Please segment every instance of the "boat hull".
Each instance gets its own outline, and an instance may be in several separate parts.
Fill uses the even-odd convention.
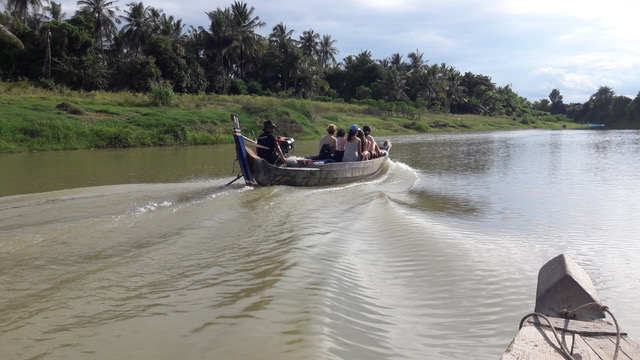
[[[300,165],[296,163],[289,163],[286,167],[272,165],[260,158],[250,151],[247,152],[248,162],[251,168],[253,178],[261,186],[276,185],[303,186],[322,186],[342,184],[365,179],[374,176],[383,171],[388,159],[388,154],[382,157],[366,161],[350,162],[337,162],[322,164],[318,164]]]
[[[389,155],[390,142],[386,143],[384,156],[370,160],[353,162],[325,162],[306,159],[299,161],[287,160],[286,166],[275,166],[260,158],[251,150],[245,147],[245,143],[261,149],[261,145],[254,141],[246,138],[242,135],[238,116],[232,114],[231,119],[234,124],[234,139],[236,146],[236,154],[246,185],[251,186],[287,185],[292,186],[323,186],[341,184],[366,179],[379,173],[385,168]]]

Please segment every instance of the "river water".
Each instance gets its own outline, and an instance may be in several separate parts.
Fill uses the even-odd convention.
[[[568,254],[591,275],[601,298],[629,334],[640,340],[640,194],[640,131],[558,131],[530,130],[526,131],[439,134],[393,137],[392,160],[383,174],[369,181],[334,187],[298,188],[280,186],[252,189],[244,187],[241,180],[227,186],[237,172],[232,146],[57,152],[0,155],[0,359],[498,359],[517,332],[520,319],[534,308],[537,272],[544,263],[562,252]],[[297,142],[296,156],[314,150],[316,142]]]

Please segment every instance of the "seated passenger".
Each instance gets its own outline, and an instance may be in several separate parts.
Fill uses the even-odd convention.
[[[334,134],[336,130],[336,126],[334,124],[330,124],[327,128],[328,134],[322,137],[319,143],[319,154],[318,159],[333,159],[333,154],[337,148],[337,142]]]
[[[349,129],[348,135],[345,144],[345,149],[342,161],[346,162],[350,162],[357,161],[361,155],[361,140],[357,136],[357,132],[359,131],[359,127],[356,125],[352,125]]]
[[[343,155],[344,155],[346,138],[345,139],[346,134],[344,129],[338,129],[336,134],[337,136],[337,148],[334,154],[334,157],[335,161],[342,161]]]
[[[369,151],[367,150],[368,146],[368,142],[365,137],[364,133],[362,130],[358,130],[357,135],[357,136],[361,141],[361,154],[359,160],[364,161],[369,160],[371,155]]]
[[[367,151],[369,151],[371,155],[371,158],[375,158],[381,156],[386,155],[386,152],[381,150],[380,149],[374,138],[370,135],[371,133],[371,128],[369,125],[365,125],[364,127],[363,125],[363,131],[365,135],[365,137],[367,141]]]

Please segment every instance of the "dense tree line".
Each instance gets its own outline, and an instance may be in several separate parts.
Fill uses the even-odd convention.
[[[550,112],[552,114],[563,114],[579,123],[583,123],[602,124],[609,127],[616,128],[640,128],[640,91],[634,99],[624,96],[617,96],[611,88],[606,86],[602,86],[584,104],[580,103],[573,103],[566,105],[563,102],[563,97],[558,89],[553,89],[549,96],[549,100],[543,99],[533,103],[533,107],[538,110]]]
[[[581,121],[614,123],[620,108],[625,107],[624,116],[630,123],[637,120],[637,113],[627,109],[637,108],[638,99],[626,102],[610,94],[597,94],[585,104],[564,105],[559,91],[554,89],[548,101],[531,102],[515,93],[510,86],[499,87],[487,76],[461,72],[445,63],[430,65],[419,50],[407,54],[406,60],[398,53],[381,60],[373,59],[370,51],[348,56],[338,63],[336,41],[329,35],[321,35],[310,29],[297,36],[283,22],[275,25],[268,36],[258,35],[257,30],[266,26],[247,3],[236,1],[229,6],[206,12],[209,22],[208,28],[188,26],[159,9],[133,1],[121,10],[117,5],[117,0],[78,0],[79,10],[69,18],[58,3],[38,0],[0,0],[0,81],[32,80],[52,88],[61,86],[79,90],[95,90],[149,92],[156,88],[167,88],[177,93],[249,94],[291,96],[329,101],[363,102],[391,108],[395,106],[459,113],[533,117],[548,113],[568,116]]]

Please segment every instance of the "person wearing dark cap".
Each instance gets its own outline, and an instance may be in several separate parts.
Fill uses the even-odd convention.
[[[281,159],[281,163],[285,161],[285,157],[273,133],[277,127],[272,121],[268,120],[263,123],[263,132],[258,138],[257,143],[267,148],[257,148],[257,155],[262,158],[271,164],[276,164],[279,158]]]

